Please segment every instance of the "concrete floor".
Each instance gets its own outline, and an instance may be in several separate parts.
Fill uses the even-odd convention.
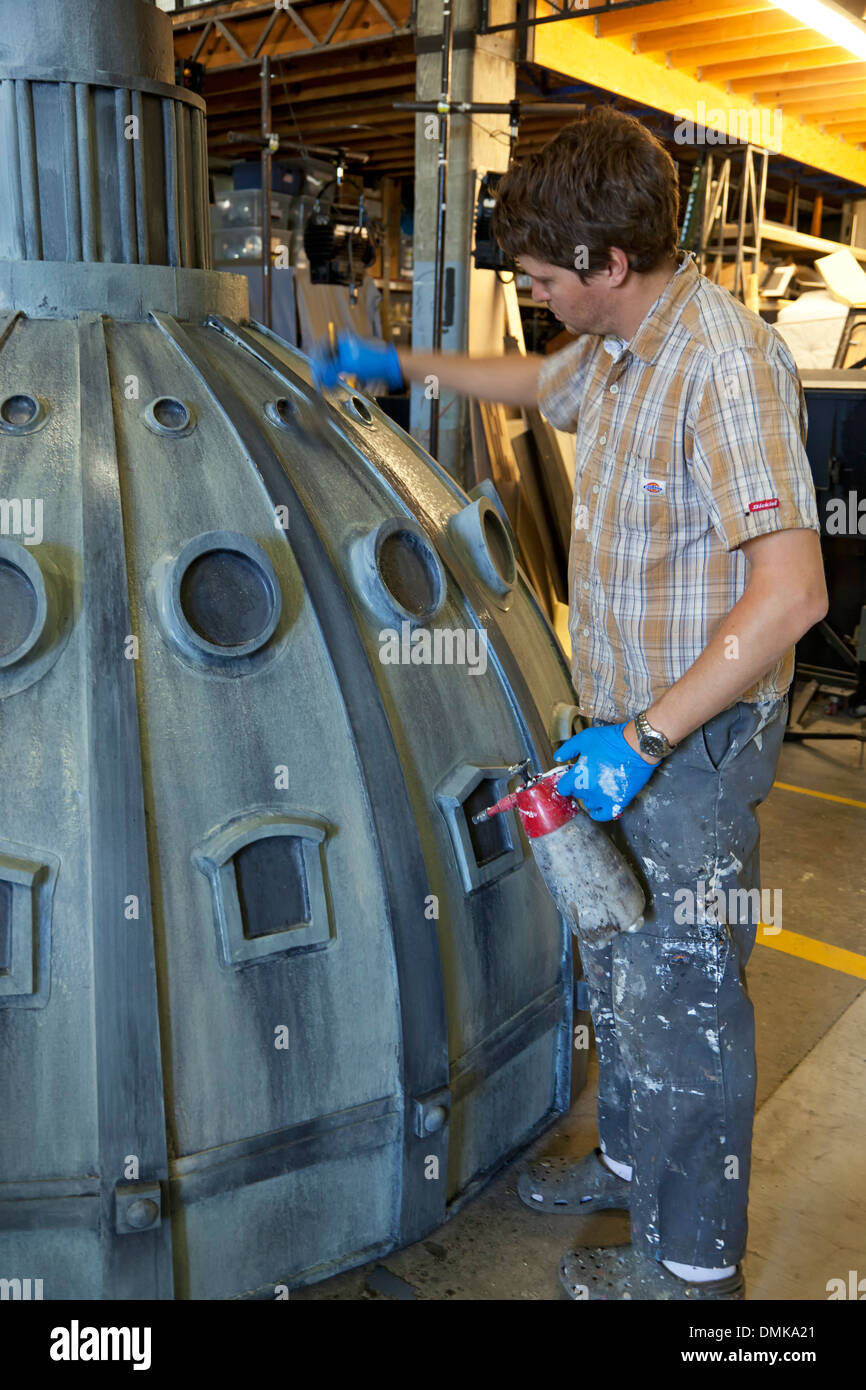
[[[750,1230],[746,1263],[747,1299],[826,1300],[829,1279],[866,1278],[866,980],[757,944],[747,973],[757,1019],[758,1095],[750,1199]],[[409,1248],[292,1294],[291,1299],[566,1300],[557,1277],[559,1257],[570,1245],[620,1243],[629,1239],[627,1215],[608,1211],[584,1218],[533,1213],[517,1199],[516,1178],[529,1157],[547,1153],[581,1156],[597,1144],[595,1117],[597,1063],[593,1052],[586,1086],[571,1111],[435,1235]],[[775,787],[761,811],[763,885],[783,890],[783,929],[862,954],[866,966],[866,764],[861,743],[846,740],[784,745],[776,781],[862,802],[856,807]],[[842,729],[845,719],[822,720],[817,700],[803,719],[814,729]]]

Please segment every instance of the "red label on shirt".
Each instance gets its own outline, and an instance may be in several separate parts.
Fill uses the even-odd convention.
[[[764,510],[778,508],[780,504],[779,499],[774,497],[753,502],[749,504],[748,512],[752,513]]]

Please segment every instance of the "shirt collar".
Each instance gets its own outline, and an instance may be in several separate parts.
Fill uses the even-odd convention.
[[[666,338],[686,303],[697,290],[700,274],[691,253],[682,250],[679,254],[679,265],[671,279],[664,287],[627,346],[632,355],[650,365],[659,354]]]

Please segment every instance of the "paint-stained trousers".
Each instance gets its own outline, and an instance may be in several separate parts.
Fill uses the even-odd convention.
[[[612,1158],[633,1165],[631,1200],[632,1242],[654,1258],[713,1268],[736,1264],[745,1254],[750,1156],[755,1094],[754,1018],[744,974],[760,920],[760,889],[758,806],[771,788],[784,734],[787,699],[761,705],[738,703],[686,738],[661,764],[641,793],[608,829],[643,883],[648,903],[643,928],[595,949],[577,937],[589,992],[599,1063],[598,1125],[602,1149]]]

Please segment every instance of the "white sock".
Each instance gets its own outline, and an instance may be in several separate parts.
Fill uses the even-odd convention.
[[[606,1154],[602,1152],[602,1159],[605,1165],[616,1174],[627,1181],[631,1181],[633,1170],[631,1166],[610,1158]]]
[[[662,1260],[663,1265],[671,1272],[682,1279],[692,1282],[705,1282],[726,1277],[735,1273],[736,1266],[731,1266],[715,1269],[693,1266]]]

